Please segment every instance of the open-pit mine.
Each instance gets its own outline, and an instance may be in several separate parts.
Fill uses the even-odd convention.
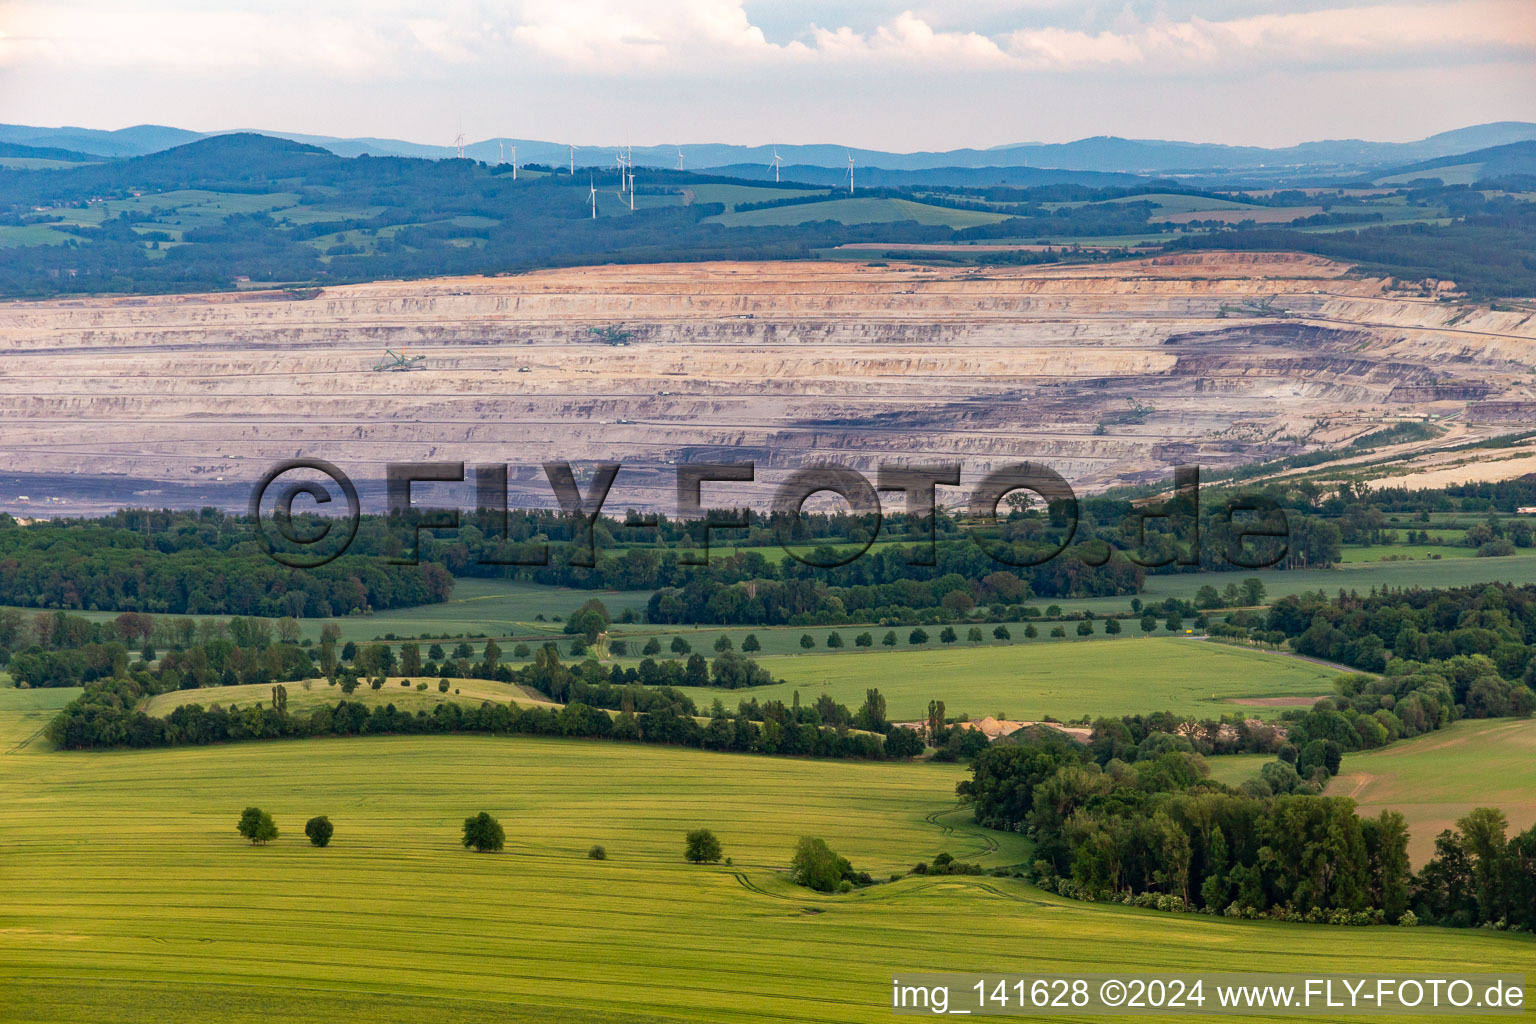
[[[1027,459],[1050,465],[1082,492],[1160,478],[1180,462],[1215,469],[1347,442],[1402,419],[1433,420],[1443,433],[1420,448],[1443,448],[1536,425],[1536,312],[1459,302],[1448,283],[1400,284],[1306,255],[1238,253],[1161,256],[1123,263],[980,269],[841,262],[731,263],[586,267],[498,277],[372,283],[315,290],[68,299],[0,304],[0,415],[4,421],[0,508],[20,514],[75,514],[117,504],[241,507],[254,480],[278,459],[327,458],[361,482],[379,479],[387,461],[420,460],[509,463],[518,502],[551,500],[538,464],[551,459],[624,462],[609,506],[673,507],[672,463],[755,460],[762,481],[797,465],[833,460],[868,471],[881,460],[960,460],[970,481],[993,466]],[[380,369],[388,349],[422,357],[407,369]]]

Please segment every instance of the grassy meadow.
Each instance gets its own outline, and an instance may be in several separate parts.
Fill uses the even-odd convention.
[[[1536,720],[1461,720],[1441,730],[1377,750],[1345,755],[1339,775],[1330,782],[1326,794],[1350,796],[1359,802],[1362,813],[1375,814],[1386,808],[1402,811],[1411,825],[1410,855],[1415,865],[1422,865],[1433,853],[1434,836],[1476,807],[1491,806],[1502,809],[1515,829],[1524,830],[1536,822]]]
[[[948,715],[964,713],[974,718],[1003,713],[1013,719],[1038,720],[1047,715],[1060,719],[1161,710],[1211,717],[1240,710],[1271,716],[1284,709],[1236,705],[1232,699],[1254,697],[1305,697],[1329,694],[1338,670],[1296,658],[1195,640],[1170,638],[1136,638],[1065,643],[1033,643],[949,649],[874,648],[862,654],[812,654],[761,659],[760,664],[785,684],[737,691],[684,687],[702,709],[718,696],[731,708],[742,696],[789,701],[797,688],[804,703],[824,692],[853,708],[863,702],[867,688],[879,687],[893,721],[923,718],[930,699],[944,699]]]
[[[814,833],[878,878],[944,851],[994,867],[1028,858],[1022,837],[978,831],[952,799],[961,766],[799,761],[595,742],[469,736],[324,739],[149,751],[63,753],[36,742],[14,749],[41,704],[57,707],[71,694],[0,689],[0,876],[9,882],[0,917],[0,1021],[186,1024],[214,1021],[485,1022],[884,1021],[892,971],[1306,971],[1411,973],[1527,970],[1536,947],[1529,936],[1434,929],[1338,929],[1182,916],[1066,901],[1009,878],[916,876],[847,896],[823,896],[792,886],[783,873],[797,836]],[[462,818],[484,809],[500,818],[509,836],[504,854],[470,854],[458,844]],[[715,830],[733,864],[695,867],[681,860],[682,832],[701,825]],[[241,808],[254,803],[272,812],[283,834],[269,846],[250,847],[233,830]],[[305,818],[323,812],[337,827],[329,848],[311,849],[301,833]],[[592,843],[606,846],[607,861],[586,858]]]

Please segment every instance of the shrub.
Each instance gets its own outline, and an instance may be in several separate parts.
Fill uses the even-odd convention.
[[[594,860],[606,860],[607,858],[605,847],[601,845],[593,845],[589,850],[587,854],[588,858]]]
[[[446,678],[440,678],[438,685],[438,691],[445,694],[450,688],[450,681]]]
[[[817,837],[805,836],[800,838],[790,864],[791,876],[795,883],[821,892],[844,891],[851,890],[852,884],[849,878],[853,871],[848,861],[831,850],[825,841]]]
[[[305,826],[305,833],[312,845],[316,847],[323,847],[327,846],[334,832],[334,827],[326,816],[317,816],[310,819]]]

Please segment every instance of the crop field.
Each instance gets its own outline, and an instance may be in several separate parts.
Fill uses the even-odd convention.
[[[1340,774],[1328,785],[1327,794],[1351,796],[1360,803],[1361,814],[1375,814],[1386,808],[1402,811],[1411,827],[1410,857],[1420,866],[1432,855],[1434,837],[1477,806],[1502,808],[1513,826],[1521,831],[1536,823],[1536,720],[1463,720],[1441,730],[1378,750],[1345,755]]]
[[[721,183],[702,183],[688,186],[688,191],[692,192],[694,202],[703,204],[722,203],[728,212],[734,211],[737,205],[797,198],[813,195],[826,195],[827,189],[785,189]]]
[[[1228,584],[1251,576],[1259,578],[1266,586],[1266,600],[1320,590],[1332,595],[1341,589],[1367,593],[1372,587],[1409,588],[1451,588],[1491,582],[1506,582],[1519,585],[1536,583],[1536,559],[1519,554],[1507,557],[1416,559],[1397,561],[1357,561],[1329,568],[1243,571],[1238,573],[1208,572],[1167,575],[1148,575],[1140,598],[1149,605],[1170,597],[1192,600],[1200,587],[1209,584],[1220,590]],[[1086,610],[1099,614],[1130,611],[1130,596],[1080,599],[1035,599],[1035,604],[1058,603],[1065,611]]]
[[[1030,644],[948,650],[879,649],[855,655],[812,655],[762,659],[761,665],[786,684],[742,690],[683,688],[704,708],[717,696],[730,708],[742,697],[790,701],[795,689],[807,703],[823,692],[853,708],[863,702],[867,688],[881,689],[891,720],[922,719],[930,699],[944,700],[947,713],[1038,720],[1048,715],[1061,719],[1165,710],[1211,717],[1244,709],[1257,715],[1278,713],[1281,709],[1237,706],[1232,698],[1324,695],[1331,692],[1335,669],[1294,658],[1193,640],[1140,638],[1034,645]]]
[[[956,228],[995,223],[1007,219],[1006,215],[979,211],[933,206],[902,199],[853,197],[822,202],[724,214],[709,218],[708,222],[734,227],[755,226],[779,226],[830,220],[850,224],[914,221],[927,225],[944,225]]]
[[[526,624],[534,623],[540,614],[551,623],[556,615],[564,617],[591,598],[601,599],[615,618],[626,608],[641,612],[650,596],[650,591],[625,592],[580,590],[501,580],[463,579],[456,581],[452,598],[447,602],[379,612],[365,616],[340,619],[344,639],[367,639],[393,632],[402,637],[430,633],[480,633],[499,637],[527,631]],[[559,633],[559,624],[548,627]]]
[[[1230,786],[1238,786],[1248,779],[1257,777],[1263,764],[1275,760],[1275,756],[1268,754],[1234,754],[1207,758],[1206,762],[1210,770],[1210,778]]]
[[[1049,970],[1390,972],[1517,971],[1530,966],[1531,938],[1480,931],[1354,929],[1344,938],[1336,929],[1184,916],[1067,901],[1008,878],[916,876],[847,896],[821,896],[793,886],[783,873],[797,836],[814,833],[879,878],[943,851],[990,866],[1017,864],[1029,855],[1021,837],[978,831],[952,800],[960,766],[813,762],[588,742],[492,737],[371,737],[116,753],[58,753],[36,744],[0,755],[0,872],[15,881],[0,916],[0,1020],[149,1022],[388,1021],[659,1023],[666,1021],[885,1021],[891,973],[904,970]],[[509,848],[499,856],[468,853],[458,844],[461,819],[486,809],[506,825]],[[233,831],[240,809],[254,803],[272,812],[283,834],[264,848],[245,844]],[[683,831],[711,827],[733,863],[698,868],[681,860]],[[33,691],[0,690],[0,736],[12,737]],[[308,847],[301,823],[324,812],[337,827],[328,849]],[[607,861],[586,858],[592,843],[606,846]]]
[[[559,707],[546,698],[536,697],[518,686],[489,680],[450,678],[450,688],[445,694],[438,689],[439,676],[419,676],[409,679],[396,676],[387,678],[383,687],[376,691],[364,683],[349,696],[322,678],[286,683],[288,711],[302,713],[343,700],[374,706],[393,704],[402,711],[430,710],[445,700],[476,707],[487,701],[533,706]],[[216,703],[227,707],[269,704],[273,687],[264,684],[237,685],[173,691],[149,698],[139,706],[142,711],[156,717],[164,717],[181,705],[199,703],[206,707]],[[429,685],[425,691],[415,689],[421,681]]]

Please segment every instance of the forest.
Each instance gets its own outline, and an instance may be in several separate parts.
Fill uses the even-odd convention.
[[[1206,778],[1208,770],[1200,754],[1174,749],[1129,764],[1056,735],[1038,731],[1016,742],[994,744],[974,758],[971,778],[957,785],[958,796],[972,805],[977,822],[990,828],[1027,832],[1037,843],[1033,877],[1043,887],[1074,898],[1180,912],[1344,925],[1420,923],[1536,930],[1536,827],[1509,838],[1503,813],[1487,808],[1473,810],[1438,838],[1436,856],[1415,876],[1408,861],[1406,820],[1395,810],[1360,818],[1351,799],[1317,795],[1329,769],[1319,762],[1305,790],[1276,794],[1261,785],[1239,792]]]

